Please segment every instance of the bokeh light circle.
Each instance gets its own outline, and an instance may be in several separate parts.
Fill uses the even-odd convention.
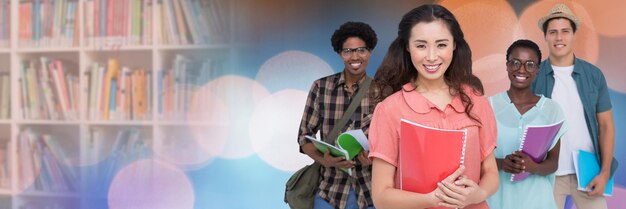
[[[298,90],[287,89],[277,92],[269,96],[260,102],[256,107],[251,119],[249,128],[253,147],[259,157],[275,168],[285,171],[295,171],[303,166],[312,162],[311,158],[306,155],[299,152],[299,146],[297,142],[298,133],[300,122],[307,97],[307,92]]]
[[[275,92],[284,89],[291,89],[308,90],[311,84],[314,80],[334,73],[331,66],[319,57],[313,54],[306,52],[293,50],[280,53],[267,60],[260,68],[256,76],[256,80],[267,88],[271,92]]]
[[[185,173],[173,165],[153,160],[140,160],[130,164],[119,171],[114,178],[109,189],[108,200],[110,209],[131,209],[140,208],[163,209],[177,208],[178,209],[190,209],[194,207],[195,196],[193,186],[190,180]]]
[[[511,5],[506,1],[502,0],[487,0],[465,1],[446,0],[439,3],[450,10],[455,16],[461,27],[465,37],[472,51],[473,61],[494,53],[501,53],[505,52],[507,48],[514,40],[514,35],[512,32],[518,20],[515,12]]]
[[[250,135],[248,130],[249,120],[254,108],[258,102],[269,95],[269,93],[266,88],[257,82],[248,78],[240,76],[229,75],[220,77],[207,83],[206,86],[215,97],[220,99],[227,108],[226,112],[228,119],[228,124],[223,124],[219,122],[213,122],[218,125],[210,129],[202,126],[195,126],[194,135],[197,139],[202,139],[204,135],[213,131],[226,131],[226,138],[224,147],[218,157],[229,159],[237,159],[246,157],[254,154],[250,140]],[[212,141],[198,142],[207,150],[211,150]],[[216,142],[221,144],[221,141]]]
[[[508,74],[506,70],[506,54],[492,54],[473,62],[473,72],[476,76],[480,78],[484,88],[486,96],[491,96],[504,91],[508,90],[510,86],[510,81],[508,78]]]

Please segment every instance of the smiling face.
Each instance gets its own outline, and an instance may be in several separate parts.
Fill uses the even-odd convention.
[[[346,72],[350,76],[354,76],[355,78],[359,78],[365,74],[365,70],[367,66],[371,54],[368,49],[366,52],[360,52],[354,49],[361,48],[366,48],[367,46],[365,42],[361,38],[355,37],[349,37],[343,44],[343,49],[350,49],[349,53],[345,53],[340,52],[339,55],[342,59],[344,63],[344,68]]]
[[[575,34],[570,21],[564,18],[557,18],[549,21],[548,25],[546,30],[545,39],[548,45],[550,53],[550,57],[554,59],[561,59],[568,56],[573,56],[573,46],[575,38]]]
[[[447,26],[442,20],[436,20],[428,23],[423,22],[416,24],[411,30],[411,34],[409,38],[408,47],[412,62],[418,72],[418,80],[435,80],[444,79],[443,75],[448,68],[453,57],[454,47],[454,39]]]
[[[518,47],[512,50],[510,57],[507,62],[507,66],[508,76],[511,82],[511,88],[524,89],[529,88],[536,76],[539,66],[539,59],[536,53],[532,50],[528,48],[524,47]]]

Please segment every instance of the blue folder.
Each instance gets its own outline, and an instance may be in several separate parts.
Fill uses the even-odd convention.
[[[578,190],[585,191],[589,191],[585,189],[592,180],[596,176],[600,173],[601,168],[598,160],[595,153],[588,152],[583,150],[579,150],[578,152],[573,151],[575,164],[574,162],[578,180]],[[606,185],[604,192],[604,196],[612,196],[613,192],[614,176],[611,176]]]

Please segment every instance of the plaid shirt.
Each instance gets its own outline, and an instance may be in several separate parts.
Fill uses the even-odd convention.
[[[332,129],[334,124],[338,122],[348,108],[352,98],[357,92],[359,87],[364,81],[365,76],[352,86],[354,93],[349,93],[343,72],[316,80],[311,87],[307,100],[301,122],[298,137],[298,143],[301,146],[310,141],[303,136],[307,135],[314,136],[319,130],[324,141],[334,145],[336,144],[336,139],[328,139],[327,136]],[[337,168],[327,168],[323,166],[321,170],[322,178],[318,190],[318,194],[324,199],[336,208],[342,209],[345,208],[351,186],[354,189],[360,209],[373,205],[370,192],[371,188],[371,166],[362,166],[358,160],[355,160],[356,164],[353,170],[353,177]],[[360,105],[356,109],[353,115],[341,129],[340,133],[354,129],[362,129],[367,136],[374,107],[366,91]]]

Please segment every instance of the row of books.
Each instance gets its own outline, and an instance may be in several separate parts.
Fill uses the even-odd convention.
[[[19,133],[18,140],[17,156],[21,160],[18,164],[18,175],[20,179],[18,187],[23,190],[29,188],[33,191],[59,192],[70,193],[78,191],[78,174],[72,167],[65,164],[70,160],[65,154],[62,148],[57,142],[57,138],[49,134],[40,134],[29,128],[26,128]]]
[[[151,44],[152,28],[152,0],[87,0],[85,3],[85,34],[87,38],[87,46],[98,47],[129,45],[146,45]]]
[[[154,37],[158,43],[175,45],[225,43],[230,35],[229,24],[230,18],[229,1],[225,0],[86,0],[83,5],[77,0],[31,0],[19,2],[19,27],[19,47],[70,47],[79,45],[79,32],[80,28],[79,7],[84,6],[84,29],[87,46],[99,48],[103,47],[137,45],[148,45],[152,43],[153,31],[155,31]],[[0,0],[0,47],[8,47],[10,38],[10,0]]]
[[[17,156],[19,160],[17,171],[19,179],[18,186],[20,190],[69,193],[77,192],[81,189],[80,185],[78,169],[67,162],[77,161],[68,157],[63,148],[58,142],[59,138],[50,134],[41,134],[30,128],[26,128],[18,134],[17,149]],[[88,162],[100,162],[91,167],[82,167],[86,184],[84,188],[90,191],[106,191],[107,187],[117,172],[123,167],[138,160],[147,158],[151,156],[150,145],[140,129],[134,128],[125,128],[118,131],[115,137],[108,135],[112,132],[97,127],[90,129],[90,132],[82,146],[84,150],[84,160]],[[10,189],[10,161],[8,149],[11,145],[9,140],[2,140],[0,144],[0,188]],[[149,171],[136,171],[137,174]],[[106,160],[99,161],[104,156]]]
[[[10,34],[10,1],[12,0],[0,0],[0,48],[8,47],[9,46]]]
[[[179,45],[194,44],[225,43],[228,36],[228,3],[224,0],[158,0],[154,2],[150,0],[86,0],[85,5],[85,17],[86,23],[85,30],[88,46],[97,47],[136,45],[147,45],[152,43],[152,31],[154,26],[156,31],[155,38],[158,43]]]
[[[157,5],[156,16],[157,33],[158,39],[162,39],[162,43],[169,44],[198,44],[221,43],[225,43],[228,36],[228,25],[229,18],[228,1],[224,0],[158,0]]]
[[[68,73],[67,62],[46,57],[41,57],[38,59],[26,60],[21,63],[19,86],[20,92],[19,102],[22,109],[23,118],[28,119],[74,120],[78,119],[77,112],[79,105],[79,83],[78,76],[73,74]]]
[[[10,117],[10,75],[7,73],[1,73],[0,76],[0,119],[9,119]]]
[[[123,167],[138,160],[147,158],[151,156],[150,146],[148,142],[150,139],[146,138],[142,132],[136,128],[126,128],[118,131],[114,142],[110,148],[110,152],[106,153],[107,147],[113,136],[106,136],[112,132],[99,128],[91,128],[86,141],[83,145],[85,152],[84,158],[88,162],[97,162],[105,155],[106,159],[95,165],[85,170],[86,183],[85,190],[92,192],[106,191],[116,173]],[[132,170],[135,174],[143,171]]]
[[[159,91],[158,100],[158,110],[160,119],[169,120],[186,120],[197,121],[209,117],[208,101],[212,98],[208,98],[208,91],[212,90],[203,86],[211,79],[211,75],[214,71],[213,68],[215,61],[211,60],[207,60],[200,63],[195,63],[191,60],[181,55],[176,55],[171,67],[166,70],[162,70],[159,75],[158,84]]]
[[[139,68],[133,69],[126,66],[121,66],[119,60],[111,58],[105,63],[95,62],[88,66],[86,73],[87,101],[86,114],[90,120],[150,120],[152,116],[152,100],[153,96],[152,81],[152,71]],[[19,104],[24,119],[47,120],[78,120],[80,90],[79,77],[67,68],[73,64],[67,62],[46,57],[22,61],[21,66],[19,84]],[[208,98],[212,90],[205,87],[217,72],[220,62],[216,60],[194,61],[181,55],[176,55],[170,68],[160,71],[158,81],[158,113],[160,119],[171,120],[200,120],[208,117],[210,110],[206,108],[211,98]],[[8,98],[0,100],[0,118],[9,118],[10,76],[6,74],[0,76],[0,98]]]
[[[125,65],[121,67],[117,59],[109,59],[107,64],[97,63],[93,63],[88,71],[89,77],[89,85],[88,110],[89,118],[93,120],[147,120],[151,118],[152,106],[152,89],[148,87],[152,86],[151,72],[144,69],[137,69],[133,70]]]
[[[67,47],[78,46],[79,27],[78,16],[78,7],[79,5],[77,0],[34,0],[30,1],[21,1],[19,4],[19,46],[24,47]]]

